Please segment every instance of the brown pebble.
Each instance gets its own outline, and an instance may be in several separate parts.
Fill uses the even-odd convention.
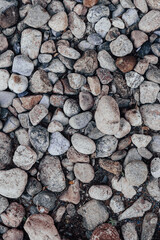
[[[99,0],[83,0],[83,4],[84,6],[89,8],[97,4]]]
[[[117,58],[116,62],[116,66],[124,73],[126,73],[134,69],[134,68],[136,64],[136,58],[133,56],[125,56],[123,57]]]
[[[30,110],[37,104],[38,104],[42,97],[42,95],[32,95],[34,96],[29,96],[20,98],[20,100],[22,103],[22,107],[23,107],[28,110]]]
[[[93,231],[92,235],[91,240],[120,240],[119,234],[116,229],[115,227],[110,224],[106,223],[103,224],[99,226]]]
[[[122,167],[120,163],[118,162],[117,162],[110,160],[100,159],[99,162],[100,167],[111,173],[112,173],[118,176],[122,171]]]

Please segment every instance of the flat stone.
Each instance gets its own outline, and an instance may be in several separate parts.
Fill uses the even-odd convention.
[[[114,60],[108,52],[104,50],[101,50],[98,54],[98,60],[100,64],[101,67],[106,69],[112,72],[113,72],[117,69],[116,68]]]
[[[79,39],[81,39],[84,35],[86,30],[86,26],[84,21],[74,12],[70,12],[68,16],[69,16],[69,28],[74,36]]]
[[[0,68],[2,68],[11,67],[12,65],[13,60],[14,56],[14,55],[13,51],[9,50],[5,51],[4,53],[0,54]]]
[[[72,146],[68,149],[67,154],[67,158],[73,163],[81,162],[84,163],[88,163],[89,161],[89,156],[78,152],[75,150],[73,146]]]
[[[87,126],[87,124],[91,121],[92,117],[92,113],[87,111],[85,112],[83,112],[78,114],[71,117],[69,121],[70,126],[75,129],[81,129]]]
[[[112,191],[110,187],[105,185],[92,185],[89,189],[89,193],[90,197],[97,200],[101,200],[104,201],[109,199],[112,195]]]
[[[148,81],[144,81],[140,86],[140,100],[142,104],[149,103],[154,103],[156,101],[159,90],[160,89],[158,84],[153,82]]]
[[[27,110],[31,110],[35,105],[39,103],[42,98],[42,95],[31,95],[33,96],[28,96],[20,98],[21,104],[22,102],[22,107],[26,109]]]
[[[24,191],[25,188],[27,183],[27,179],[28,177],[26,172],[25,171],[18,168],[13,168],[15,169],[5,170],[1,170],[0,173],[0,194],[8,198],[19,198]],[[5,182],[4,180],[5,178]]]
[[[113,55],[117,56],[118,57],[122,57],[127,55],[131,53],[133,49],[133,45],[131,41],[129,40],[127,36],[122,34],[121,36],[120,34],[120,36],[116,38],[118,39],[112,41],[110,44],[110,49]]]
[[[136,88],[144,81],[144,77],[137,73],[138,72],[131,71],[127,73],[126,72],[125,77],[126,81],[128,86],[132,88]]]
[[[58,51],[61,55],[70,59],[75,59],[76,61],[76,59],[80,58],[80,53],[76,50],[75,49],[64,45],[60,45],[59,47],[58,45]]]
[[[131,126],[130,123],[123,118],[121,118],[120,121],[120,126],[119,130],[115,135],[116,138],[122,138],[127,135],[130,131],[131,130]]]
[[[88,163],[76,163],[74,166],[74,173],[76,178],[80,180],[80,181],[84,183],[88,183],[92,181],[94,177],[94,170],[92,166]]]
[[[157,10],[152,10],[150,11],[142,17],[139,23],[139,28],[140,30],[148,33],[154,31],[160,27],[160,22],[159,20],[160,16],[160,12]]]
[[[140,112],[139,109],[130,109],[132,110],[128,110],[125,114],[125,117],[129,122],[132,126],[138,126],[142,125],[142,117]]]
[[[19,127],[20,126],[20,122],[19,121],[16,117],[12,116],[10,117],[9,117],[5,123],[4,127],[3,128],[3,132],[8,133],[12,132],[13,131]]]
[[[141,46],[142,46],[143,43],[147,41],[148,41],[148,35],[142,31],[136,30],[135,30],[131,32],[131,39],[133,40],[134,44],[135,47],[138,48]]]
[[[134,4],[136,7],[137,8],[143,13],[147,13],[148,12],[148,8],[146,0],[138,1],[139,0],[134,0]]]
[[[29,117],[32,124],[34,126],[38,125],[42,120],[48,113],[48,109],[43,105],[41,104],[37,104],[37,105],[33,107],[33,108],[29,113]]]
[[[61,201],[70,202],[74,204],[78,204],[80,201],[80,191],[79,182],[77,179],[73,181],[75,182],[69,186],[68,190],[63,193],[60,197],[60,199]]]
[[[133,56],[125,56],[123,57],[117,58],[116,62],[116,66],[124,73],[125,73],[129,72],[133,70],[136,64],[136,58]]]
[[[24,92],[28,87],[28,80],[25,76],[19,75],[13,73],[10,77],[8,81],[8,83],[9,89],[17,94]]]
[[[97,22],[103,17],[108,17],[110,12],[108,7],[102,4],[98,4],[100,5],[94,6],[93,7],[89,9],[87,16],[87,20],[92,23],[96,23]]]
[[[123,12],[122,18],[125,23],[125,24],[127,27],[131,26],[139,21],[139,17],[137,11],[138,10],[132,9],[128,9],[124,14]]]
[[[23,30],[21,37],[21,54],[28,56],[31,59],[36,59],[38,56],[41,44],[42,39],[42,35],[40,31],[28,28],[28,29]]]
[[[143,220],[142,228],[141,237],[142,239],[151,240],[155,232],[156,226],[157,226],[158,218],[156,214],[152,212],[148,212],[148,214],[147,212]]]
[[[10,75],[8,71],[4,69],[0,69],[0,91],[6,90],[8,87],[8,82]]]
[[[60,133],[58,132],[54,132],[56,133],[52,133],[50,139],[50,144],[48,150],[49,153],[54,156],[58,156],[63,154],[68,150],[70,146],[70,142]]]
[[[102,17],[95,25],[95,31],[103,38],[105,37],[109,30],[111,26],[111,23],[109,19],[105,17]]]
[[[79,97],[79,102],[80,108],[84,111],[88,110],[92,108],[94,104],[94,100],[92,96],[89,92],[80,92]]]
[[[30,81],[29,82],[29,88],[32,93],[44,93],[51,92],[52,90],[52,85],[49,79],[48,78],[47,74],[44,70],[40,69],[41,70],[37,70],[32,76]],[[37,89],[37,85],[39,86]]]
[[[157,157],[157,158],[152,159],[151,163],[150,168],[151,173],[154,178],[159,178],[160,176],[160,158]]]
[[[86,82],[86,78],[82,75],[77,73],[69,73],[67,76],[67,77],[69,81],[70,86],[74,89],[78,89],[82,87]]]
[[[110,203],[110,207],[114,213],[118,213],[125,210],[124,204],[121,196],[117,195],[115,195],[111,198]]]
[[[64,190],[66,186],[65,177],[65,176],[62,169],[59,158],[48,155],[46,155],[41,161],[39,167],[40,175],[40,179],[43,185],[46,186],[47,189],[53,192],[60,192]]]
[[[108,96],[104,96],[99,100],[98,105],[95,114],[95,119],[97,128],[103,133],[110,135],[113,135],[117,133],[120,127],[120,115],[118,106],[116,102],[112,97]]]
[[[27,56],[23,55],[18,55],[14,58],[12,68],[12,72],[13,72],[26,76],[30,76],[32,73],[34,68],[34,64],[33,63]]]
[[[138,235],[136,229],[135,223],[128,222],[124,224],[121,229],[122,229],[122,232],[124,240],[132,239],[133,240],[138,240]]]
[[[48,24],[50,28],[57,32],[64,31],[68,26],[68,18],[66,12],[62,11],[60,12],[59,12],[53,15],[51,19],[49,20]]]

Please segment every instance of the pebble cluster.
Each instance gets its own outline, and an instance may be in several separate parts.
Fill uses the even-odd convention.
[[[160,240],[160,228],[157,221],[160,216],[160,103],[160,71],[159,67],[160,47],[160,0],[0,0],[0,240],[133,240]]]

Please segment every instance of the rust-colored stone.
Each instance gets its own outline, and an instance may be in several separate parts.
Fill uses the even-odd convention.
[[[120,240],[120,238],[119,234],[116,229],[115,227],[110,224],[106,223],[103,224],[99,226],[93,231],[92,235],[91,240]]]
[[[29,96],[20,98],[20,99],[22,103],[22,107],[26,108],[24,109],[30,110],[37,104],[38,104],[42,97],[42,95],[35,95],[33,96]]]
[[[100,159],[99,163],[100,167],[111,173],[112,173],[118,176],[122,171],[122,167],[120,163],[115,161],[110,160]]]
[[[84,6],[89,8],[97,4],[99,0],[83,0],[83,4]]]
[[[136,58],[133,56],[125,56],[123,57],[117,58],[116,62],[116,66],[124,73],[126,73],[134,69],[134,68],[136,64]]]

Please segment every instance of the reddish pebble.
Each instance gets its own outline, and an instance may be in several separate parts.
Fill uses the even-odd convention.
[[[83,4],[84,6],[89,8],[97,4],[99,0],[83,0]]]
[[[116,66],[124,73],[126,73],[134,69],[134,68],[136,64],[136,58],[133,56],[125,56],[123,57],[117,58],[116,62]]]
[[[104,224],[103,224],[99,226],[93,231],[92,235],[91,240],[120,240],[119,234],[114,226],[111,225],[107,223],[106,223]]]

